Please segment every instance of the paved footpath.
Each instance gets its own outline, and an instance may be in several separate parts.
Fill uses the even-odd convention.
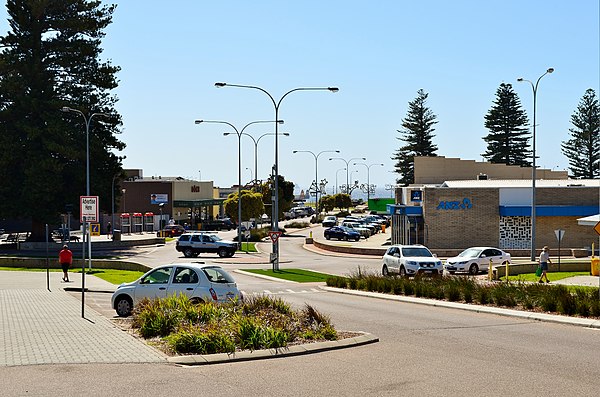
[[[128,363],[165,362],[166,357],[157,351],[118,328],[110,320],[91,309],[86,304],[83,319],[81,301],[64,290],[65,287],[81,287],[80,275],[70,273],[71,283],[61,283],[62,272],[50,273],[50,291],[47,290],[46,272],[26,272],[0,271],[0,366],[32,365],[37,364],[94,363]],[[95,277],[85,277],[91,284],[99,280]]]

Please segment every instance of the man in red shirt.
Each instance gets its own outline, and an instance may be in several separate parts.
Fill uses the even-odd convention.
[[[68,270],[72,263],[73,254],[72,253],[69,249],[67,245],[64,245],[62,250],[60,251],[59,256],[59,261],[61,265],[64,275],[62,279],[65,282],[69,282],[68,271]]]

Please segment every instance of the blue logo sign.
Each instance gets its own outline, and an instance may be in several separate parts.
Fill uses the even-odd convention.
[[[416,202],[421,202],[422,200],[422,191],[420,190],[411,190],[411,201]]]
[[[440,201],[436,209],[441,210],[459,210],[470,209],[474,206],[473,205],[469,198],[465,198],[461,201]]]

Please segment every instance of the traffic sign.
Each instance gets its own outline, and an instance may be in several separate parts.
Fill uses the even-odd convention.
[[[596,231],[596,233],[600,235],[600,222],[599,222],[594,226],[594,230]]]
[[[561,241],[565,233],[565,230],[561,229],[558,229],[554,230],[556,237],[559,242]]]
[[[83,222],[85,217],[86,222],[98,222],[98,216],[99,200],[98,196],[80,196],[80,221]]]
[[[268,232],[270,239],[271,237],[272,242],[275,243],[277,242],[282,233],[281,231],[270,231]]]
[[[95,236],[100,236],[100,224],[98,223],[91,223],[90,226],[90,235]]]

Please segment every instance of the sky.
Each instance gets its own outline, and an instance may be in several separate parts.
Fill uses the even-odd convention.
[[[231,87],[215,88],[215,81],[262,87],[278,101],[287,91],[300,87],[339,87],[339,92],[299,91],[286,96],[279,106],[280,132],[289,132],[289,136],[279,135],[279,173],[296,184],[296,191],[308,189],[315,175],[315,158],[309,153],[293,154],[293,150],[319,152],[338,149],[340,153],[324,153],[318,156],[318,178],[328,180],[326,190],[330,193],[346,180],[346,161],[350,166],[351,179],[365,184],[370,164],[369,183],[377,185],[377,197],[389,197],[385,187],[396,183],[392,157],[402,144],[398,130],[420,88],[429,94],[427,105],[437,117],[433,139],[438,155],[480,161],[486,148],[484,117],[492,106],[500,83],[512,83],[531,122],[533,118],[533,91],[530,84],[516,81],[519,76],[534,82],[551,66],[556,71],[543,77],[537,89],[537,164],[544,168],[563,170],[569,165],[560,148],[561,142],[569,139],[570,118],[588,87],[600,92],[600,16],[598,0],[488,0],[384,0],[374,1],[334,0],[272,1],[122,0],[102,3],[117,5],[112,24],[106,30],[101,58],[120,66],[117,111],[123,116],[124,168],[143,169],[144,176],[175,176],[214,181],[215,186],[227,187],[238,183],[238,139],[229,126],[220,124],[194,124],[196,119],[227,121],[239,130],[252,121],[276,119],[274,105],[266,94],[258,90]],[[275,161],[274,137],[267,134],[258,143],[258,179],[266,179]],[[249,137],[241,136],[242,183],[254,177],[254,144]],[[258,124],[247,127],[244,132],[257,137],[275,130],[271,123]],[[6,7],[0,9],[0,35],[8,30]],[[345,160],[328,160],[336,156]]]

